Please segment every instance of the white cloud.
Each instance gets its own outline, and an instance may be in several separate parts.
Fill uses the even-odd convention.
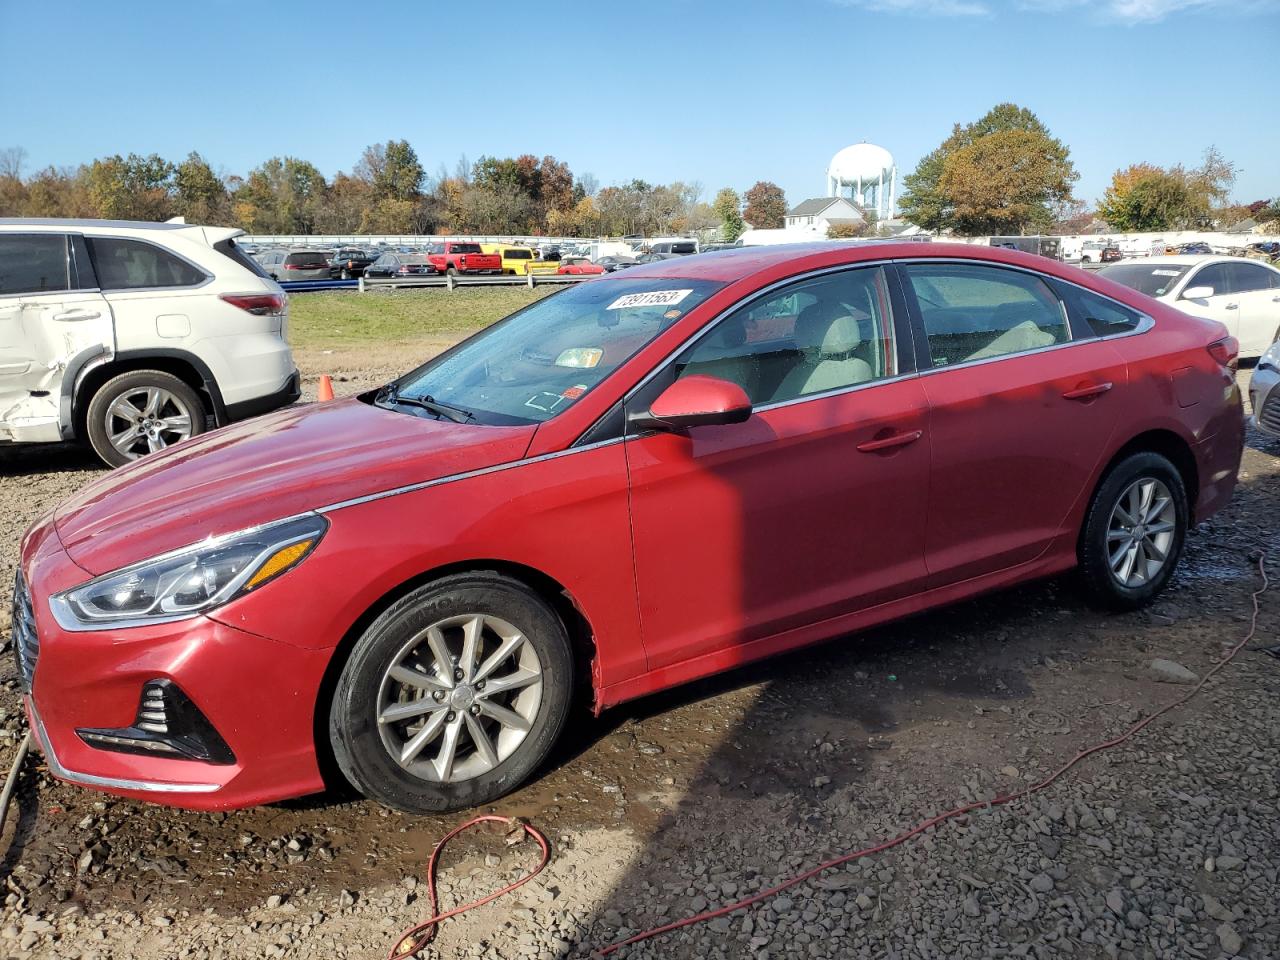
[[[1224,8],[1236,13],[1251,13],[1277,7],[1276,0],[1019,0],[1020,9],[1032,11],[1056,12],[1071,9],[1087,9],[1109,20],[1130,24],[1155,23],[1181,12],[1199,9]]]
[[[991,15],[992,11],[988,4],[979,0],[835,0],[842,6],[858,7],[877,12],[948,17],[982,17]]]

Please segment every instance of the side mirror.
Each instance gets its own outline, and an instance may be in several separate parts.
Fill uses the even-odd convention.
[[[748,419],[752,411],[751,401],[741,386],[720,378],[704,375],[691,375],[677,380],[656,398],[647,413],[635,418],[635,422],[654,429],[677,430],[698,426],[741,423]]]
[[[1214,287],[1202,285],[1188,288],[1181,294],[1181,299],[1192,300],[1208,299],[1214,295]]]

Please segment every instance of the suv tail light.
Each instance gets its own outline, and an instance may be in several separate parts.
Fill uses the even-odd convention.
[[[1214,360],[1227,369],[1236,370],[1239,350],[1239,343],[1235,337],[1228,336],[1208,345],[1207,350]]]
[[[270,316],[282,314],[285,308],[286,298],[279,294],[222,294],[219,298],[230,304],[257,316]]]

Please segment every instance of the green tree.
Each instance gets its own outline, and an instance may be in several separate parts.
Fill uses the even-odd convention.
[[[765,229],[780,228],[784,226],[787,207],[784,191],[777,185],[768,181],[759,181],[745,193],[746,207],[742,218],[756,229]]]
[[[723,240],[732,243],[742,234],[744,225],[742,216],[740,212],[741,202],[739,195],[732,188],[724,187],[717,193],[712,203],[712,209],[720,220],[720,233]]]
[[[921,160],[915,171],[903,179],[904,192],[899,204],[903,217],[927,230],[953,229],[961,233],[983,233],[989,226],[1003,231],[1020,231],[1029,226],[1045,226],[1053,221],[1056,212],[1070,202],[1072,185],[1078,178],[1065,144],[1052,136],[1034,113],[1009,102],[998,105],[976,121],[964,126],[957,124],[945,142]],[[958,200],[963,202],[963,214],[957,211]]]
[[[324,178],[312,163],[292,157],[274,157],[253,170],[235,195],[237,219],[244,228],[256,232],[291,234],[313,234],[324,205],[327,185]]]
[[[175,168],[173,178],[175,211],[189,223],[206,224],[224,224],[230,222],[231,213],[228,193],[225,186],[205,160],[197,152],[191,152],[185,160]]]
[[[131,153],[127,158],[116,155],[96,160],[89,164],[85,174],[90,201],[97,216],[108,219],[162,221],[172,216],[174,165],[155,154],[145,157]]]
[[[1212,145],[1205,152],[1200,166],[1187,170],[1180,165],[1164,168],[1148,163],[1134,164],[1115,172],[1097,211],[1116,231],[1157,231],[1208,226],[1218,216],[1240,218],[1238,214],[1222,213],[1221,209],[1235,179],[1234,165],[1225,159]]]
[[[356,176],[368,183],[375,201],[387,199],[414,202],[420,198],[425,177],[425,171],[416,153],[407,140],[391,140],[366,147],[356,168]]]

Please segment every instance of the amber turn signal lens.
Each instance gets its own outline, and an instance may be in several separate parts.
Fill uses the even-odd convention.
[[[301,559],[315,542],[311,538],[281,548],[261,565],[252,577],[245,583],[245,588],[253,588],[286,570]]]

